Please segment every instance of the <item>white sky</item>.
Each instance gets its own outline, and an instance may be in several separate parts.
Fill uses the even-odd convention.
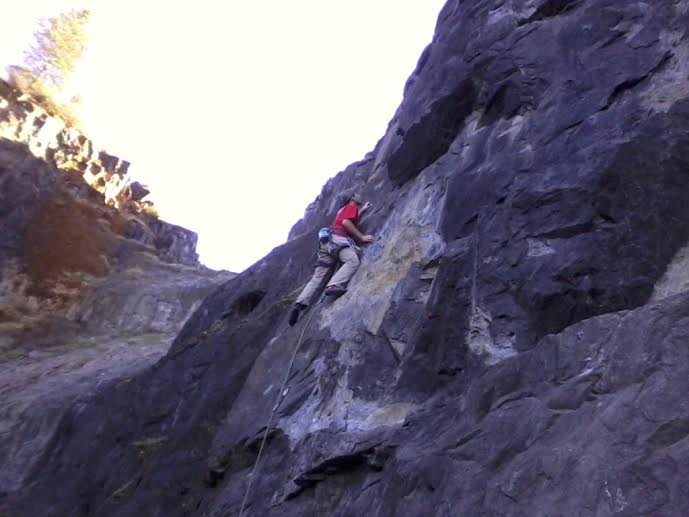
[[[0,40],[0,65],[17,64],[31,36],[37,15],[51,15],[61,8],[86,7],[93,9],[92,32],[89,49],[75,82],[83,98],[83,120],[97,146],[132,162],[131,175],[148,185],[162,218],[198,232],[200,260],[210,267],[241,271],[285,241],[290,227],[297,221],[328,179],[373,149],[402,98],[403,86],[425,46],[431,41],[436,19],[445,0],[310,0],[216,1],[210,0],[151,2],[140,0],[99,1],[23,0],[5,12]]]

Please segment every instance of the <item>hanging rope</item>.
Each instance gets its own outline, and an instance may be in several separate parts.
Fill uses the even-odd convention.
[[[315,308],[313,306],[305,323],[292,355],[287,371],[280,389],[263,436],[256,460],[249,476],[249,480],[242,503],[240,508],[239,517],[241,517],[245,508],[252,485],[255,473],[259,464],[262,453],[272,426],[274,417],[279,407],[287,392],[285,388],[290,376],[292,367],[300,347],[306,328],[307,328],[311,318],[315,312]],[[316,305],[324,299],[324,295],[322,294]]]

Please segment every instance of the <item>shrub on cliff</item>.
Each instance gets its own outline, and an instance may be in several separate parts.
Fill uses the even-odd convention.
[[[90,10],[70,10],[49,18],[42,18],[39,22],[39,26],[34,35],[34,41],[31,47],[25,52],[24,61],[26,66],[46,87],[57,90],[63,88],[68,77],[74,72],[77,63],[85,52],[87,37],[86,26],[91,16]]]
[[[69,126],[78,128],[80,124],[75,108],[79,101],[79,97],[73,95],[66,102],[59,99],[66,96],[65,88],[68,79],[74,71],[86,48],[87,36],[86,27],[92,15],[89,10],[70,10],[48,18],[41,18],[34,34],[34,41],[24,55],[24,66],[9,67],[10,82],[21,92],[28,95],[51,114],[60,118]]]
[[[36,103],[52,116],[59,118],[64,121],[67,126],[79,129],[81,128],[80,120],[74,109],[74,103],[64,104],[57,101],[54,97],[54,91],[48,87],[28,69],[17,66],[9,66],[7,69],[9,82],[13,88],[30,98],[32,102]]]

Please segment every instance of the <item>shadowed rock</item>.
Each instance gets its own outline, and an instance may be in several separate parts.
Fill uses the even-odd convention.
[[[371,153],[330,180],[290,233],[290,240],[206,298],[178,335],[166,357],[142,374],[79,406],[56,432],[55,446],[22,488],[5,498],[20,515],[237,514],[285,371],[302,331],[303,337],[248,499],[247,515],[686,515],[689,505],[683,484],[688,466],[687,418],[689,299],[684,284],[689,218],[686,185],[689,172],[689,38],[689,3],[666,0],[653,3],[617,0],[464,2],[451,0],[439,15],[435,36],[406,85],[404,98],[384,135]],[[343,297],[318,304],[292,328],[285,323],[291,304],[312,271],[316,231],[337,211],[337,195],[355,188],[375,205],[361,226],[378,237],[365,251],[360,269]],[[158,444],[142,456],[140,443]],[[98,446],[84,447],[97,434]]]

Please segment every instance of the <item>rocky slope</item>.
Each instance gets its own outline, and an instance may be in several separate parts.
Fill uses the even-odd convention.
[[[685,0],[450,0],[439,15],[436,33],[406,85],[403,102],[373,152],[332,179],[291,232],[290,240],[207,298],[184,327],[163,359],[128,382],[106,387],[61,418],[52,445],[22,485],[0,503],[14,515],[237,515],[265,428],[298,338],[304,336],[248,501],[246,515],[687,515],[689,498],[684,488],[689,450],[689,414],[684,389],[689,377],[689,295],[686,291],[689,200],[684,188],[689,172],[689,2]],[[292,329],[285,324],[289,306],[312,272],[316,230],[336,212],[338,194],[355,189],[375,204],[363,227],[378,237],[368,248],[346,296],[318,304]]]
[[[0,396],[0,494],[19,488],[53,438],[62,413],[79,399],[87,398],[107,383],[121,382],[143,370],[164,354],[184,322],[214,288],[233,275],[209,270],[200,265],[195,250],[197,236],[193,232],[161,221],[146,213],[152,206],[139,196],[146,189],[126,180],[127,163],[104,152],[98,152],[87,138],[46,113],[41,106],[0,80]]]

